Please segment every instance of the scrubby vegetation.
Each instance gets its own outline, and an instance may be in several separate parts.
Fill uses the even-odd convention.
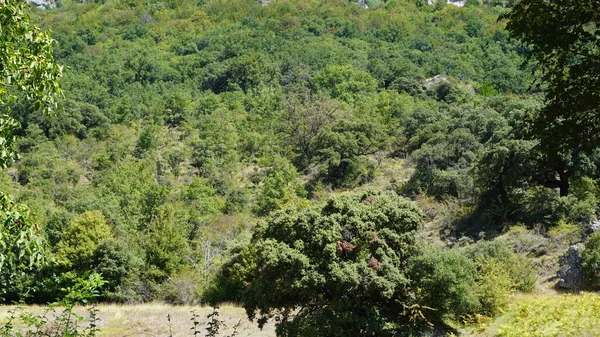
[[[158,300],[181,305],[237,300],[260,325],[276,317],[278,336],[403,335],[433,331],[458,334],[461,324],[472,324],[503,313],[515,293],[530,292],[556,272],[556,259],[570,244],[585,241],[581,259],[586,288],[599,288],[600,237],[583,228],[598,217],[600,152],[587,141],[578,146],[572,128],[587,127],[581,135],[594,134],[594,125],[568,119],[569,129],[561,129],[562,108],[582,102],[578,114],[597,113],[593,100],[566,94],[559,88],[595,88],[575,63],[597,75],[597,13],[573,3],[567,10],[581,14],[581,22],[559,22],[579,33],[557,46],[530,31],[539,28],[519,24],[522,14],[536,8],[535,0],[521,0],[513,9],[504,1],[467,1],[465,7],[406,0],[367,1],[368,9],[346,0],[322,1],[272,0],[263,7],[252,0],[78,1],[62,0],[53,9],[29,11],[34,21],[52,32],[55,46],[44,33],[41,48],[19,39],[1,41],[0,103],[4,112],[0,180],[1,201],[0,298],[3,302],[48,303],[65,298],[83,280],[98,279],[97,299],[131,304]],[[26,81],[37,65],[23,62],[10,43],[39,52],[44,71],[37,77],[43,85]],[[0,1],[3,10],[21,8],[12,0]],[[7,36],[21,36],[24,30],[0,31]],[[542,71],[543,82],[534,82],[536,68]]]

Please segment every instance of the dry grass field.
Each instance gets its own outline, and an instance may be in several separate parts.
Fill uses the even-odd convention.
[[[213,311],[211,307],[171,306],[163,304],[154,304],[132,305],[103,304],[97,306],[99,319],[100,337],[126,337],[130,336],[143,337],[166,337],[170,335],[167,315],[171,315],[171,329],[173,337],[193,336],[193,325],[191,312],[195,311],[199,316],[199,327],[202,332],[201,336],[205,335],[205,328],[208,320],[206,316]],[[247,320],[244,309],[231,305],[220,307],[220,319],[226,325],[221,330],[220,336],[226,336],[231,334],[236,323],[240,322],[237,336],[244,337],[275,337],[273,324],[267,324],[263,330],[258,329],[257,324]],[[0,306],[0,327],[4,324],[9,316],[9,311],[14,310],[16,306]],[[47,307],[41,306],[28,306],[23,309],[36,314],[43,314]],[[86,311],[83,307],[79,307],[75,310],[79,315],[88,316]],[[81,325],[88,325],[84,320]],[[23,323],[16,321],[17,325]]]
[[[596,293],[563,294],[552,291],[543,291],[530,294],[516,294],[512,296],[505,311],[493,320],[486,319],[478,323],[461,327],[463,337],[585,337],[600,336],[600,295]],[[99,337],[167,337],[171,335],[175,337],[193,336],[192,309],[199,315],[200,336],[205,336],[206,317],[213,309],[209,307],[173,306],[158,303],[138,305],[117,305],[103,304],[98,306],[100,320],[99,324],[100,330]],[[220,318],[226,326],[222,328],[220,336],[227,336],[231,334],[236,323],[241,322],[236,336],[253,337],[275,337],[273,324],[268,324],[262,332],[254,323],[248,321],[243,309],[232,305],[227,305],[220,308]],[[0,306],[0,327],[6,322],[10,310],[17,308],[14,306]],[[35,314],[43,314],[47,307],[41,306],[28,306],[23,309]],[[82,306],[75,311],[84,317],[87,313]],[[171,330],[166,316],[171,315]],[[23,329],[22,322],[16,321],[18,328]],[[82,327],[89,322],[82,321]]]

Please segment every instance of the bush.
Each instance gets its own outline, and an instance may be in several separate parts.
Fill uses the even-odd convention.
[[[596,218],[596,207],[598,203],[596,196],[592,193],[575,193],[560,198],[556,190],[543,187],[535,187],[528,190],[523,201],[523,213],[522,218],[524,222],[529,224],[540,223],[548,227],[554,226],[562,221],[577,223],[586,223]]]
[[[293,165],[283,158],[275,158],[270,165],[265,174],[260,191],[257,196],[255,204],[252,209],[253,213],[260,216],[269,214],[271,212],[283,208],[287,204],[297,202],[306,195],[304,187],[299,180],[297,172]]]
[[[493,316],[499,314],[506,305],[509,293],[513,290],[514,283],[509,272],[503,263],[497,259],[484,259],[478,261],[479,278],[477,283],[476,292],[481,304],[481,312],[487,315]]]
[[[139,287],[139,281],[140,271],[143,262],[137,257],[133,253],[124,242],[113,239],[108,239],[97,246],[92,259],[92,264],[97,272],[101,274],[103,278],[107,283],[100,298],[106,300],[120,302],[135,302],[141,300],[140,296],[136,294]]]
[[[424,246],[416,256],[412,259],[409,274],[411,279],[418,290],[417,294],[419,303],[432,308],[436,308],[438,314],[442,317],[456,317],[468,313],[475,312],[480,305],[474,290],[477,273],[474,263],[462,254],[456,251],[444,249],[432,246]]]
[[[490,315],[495,315],[499,313],[506,304],[509,293],[517,291],[529,292],[535,290],[536,280],[535,272],[531,264],[524,255],[514,254],[503,241],[484,241],[468,247],[465,252],[476,265],[478,272],[476,291],[481,303],[481,309],[483,313]]]
[[[362,194],[332,198],[323,206],[299,209],[289,209],[273,213],[266,223],[258,228],[249,249],[243,250],[221,273],[239,282],[232,290],[230,282],[226,282],[227,292],[241,294],[241,299],[250,319],[258,318],[259,327],[264,325],[271,316],[277,315],[277,334],[281,336],[343,336],[391,335],[407,332],[413,325],[409,317],[422,318],[419,304],[409,295],[414,293],[408,275],[408,260],[415,252],[416,230],[422,223],[422,213],[413,203],[389,193],[367,192]],[[246,275],[240,275],[240,270],[245,271]],[[434,309],[431,314],[438,315]]]
[[[584,277],[584,280],[587,286],[593,289],[600,289],[600,232],[597,232],[590,236],[584,245],[584,248],[582,252],[582,269]]]

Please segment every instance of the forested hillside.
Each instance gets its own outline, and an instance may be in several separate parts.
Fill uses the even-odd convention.
[[[135,303],[158,300],[174,303],[206,303],[210,301],[241,301],[251,314],[266,320],[276,308],[282,316],[277,333],[287,336],[332,336],[325,327],[366,320],[347,328],[350,335],[401,333],[408,326],[447,326],[448,320],[476,313],[491,316],[500,312],[508,292],[534,290],[537,275],[552,276],[557,262],[544,262],[543,255],[562,253],[570,243],[582,241],[581,230],[597,217],[600,151],[562,148],[556,156],[541,144],[533,123],[544,109],[548,82],[537,81],[536,62],[524,63],[532,48],[510,37],[500,16],[511,10],[506,2],[468,0],[464,7],[414,0],[367,1],[368,9],[346,0],[273,0],[262,5],[252,0],[109,0],[82,2],[63,0],[50,10],[31,9],[32,20],[53,33],[55,62],[65,66],[58,111],[50,116],[25,99],[3,105],[21,125],[16,131],[19,159],[0,172],[0,189],[31,210],[29,221],[38,224],[44,243],[44,263],[17,278],[0,292],[3,301],[52,302],[96,272],[107,282],[100,290],[100,300]],[[589,253],[586,285],[595,286],[600,270]],[[331,318],[338,309],[348,316]],[[288,310],[301,309],[293,320]],[[522,238],[531,238],[535,227],[535,244]],[[510,239],[492,240],[501,234]]]

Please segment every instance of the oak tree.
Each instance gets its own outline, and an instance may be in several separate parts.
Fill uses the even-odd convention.
[[[547,157],[545,161],[556,171],[558,178],[552,186],[560,188],[561,196],[567,195],[569,190],[569,178],[574,174],[564,158],[578,152],[589,153],[596,148],[600,138],[600,23],[600,0],[579,1],[575,0],[519,0],[503,18],[508,19],[507,29],[512,37],[520,39],[529,49],[528,59],[534,61],[540,74],[540,81],[547,86],[546,93],[546,105],[539,114],[533,116],[533,128],[530,136],[540,141],[539,147]]]

